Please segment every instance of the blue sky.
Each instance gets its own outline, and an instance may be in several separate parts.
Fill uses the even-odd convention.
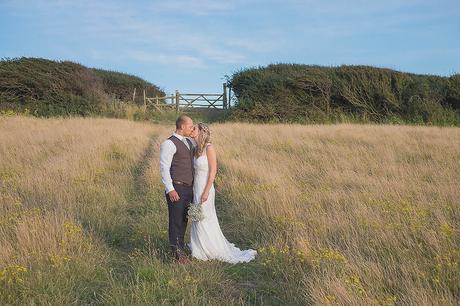
[[[157,1],[77,0],[0,0],[0,57],[32,56],[58,60],[71,60],[87,66],[119,71],[137,75],[159,86],[171,94],[176,88],[182,92],[220,92],[225,76],[243,68],[282,62],[324,65],[360,64],[391,68],[407,72],[448,75],[460,72],[460,0],[422,0],[350,1],[242,0],[211,1],[207,0],[186,1],[180,0]]]

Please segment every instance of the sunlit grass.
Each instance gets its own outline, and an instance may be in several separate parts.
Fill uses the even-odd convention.
[[[458,128],[447,128],[381,125],[260,125],[236,123],[215,124],[211,126],[213,140],[218,150],[217,211],[225,236],[240,247],[258,248],[259,253],[255,261],[238,265],[194,261],[187,267],[174,265],[168,253],[167,230],[167,210],[158,167],[158,146],[173,130],[173,125],[162,125],[115,119],[40,119],[10,115],[0,117],[0,304],[184,304],[190,305],[213,304],[456,304],[460,294],[460,235],[459,231],[460,133]]]
[[[236,218],[227,220],[225,230],[241,241],[253,241],[260,249],[262,265],[273,272],[282,299],[297,303],[324,303],[357,304],[407,302],[414,304],[440,303],[454,304],[460,296],[459,208],[460,156],[460,130],[453,128],[418,127],[381,125],[273,125],[224,124],[212,126],[221,166],[219,186],[226,199],[226,209]]]

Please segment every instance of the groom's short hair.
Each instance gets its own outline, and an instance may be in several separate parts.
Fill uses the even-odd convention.
[[[191,119],[191,118],[185,115],[183,115],[179,116],[176,120],[176,129],[181,129],[183,124],[188,120]]]

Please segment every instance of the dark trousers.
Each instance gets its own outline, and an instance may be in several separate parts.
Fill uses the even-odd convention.
[[[193,200],[193,187],[190,187],[183,185],[174,184],[174,187],[180,198],[180,200],[175,202],[171,202],[168,194],[165,194],[168,206],[169,222],[169,241],[172,252],[178,257],[178,252],[183,252],[185,247],[184,240],[188,219],[187,213],[190,204]]]

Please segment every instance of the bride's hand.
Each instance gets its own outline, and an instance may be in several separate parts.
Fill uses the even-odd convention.
[[[209,191],[204,191],[201,197],[201,203],[203,203],[207,201],[209,195]]]

